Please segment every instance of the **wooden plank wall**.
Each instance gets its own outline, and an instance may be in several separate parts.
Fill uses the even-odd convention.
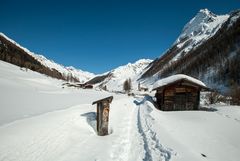
[[[199,105],[199,101],[200,93],[198,88],[187,86],[171,85],[173,86],[169,86],[164,89],[160,90],[157,90],[156,96],[158,105],[160,110],[168,111],[177,110],[197,110]]]

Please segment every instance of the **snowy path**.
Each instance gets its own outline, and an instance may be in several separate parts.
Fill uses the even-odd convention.
[[[112,127],[113,129],[117,129],[113,131],[113,137],[116,137],[116,139],[114,139],[112,146],[112,151],[110,155],[111,156],[111,160],[118,161],[127,161],[130,154],[129,152],[131,144],[131,139],[130,139],[132,131],[134,130],[132,126],[133,122],[133,115],[134,109],[132,105],[132,99],[128,100],[127,100],[119,102],[117,106],[118,106],[118,109],[116,109],[119,116],[121,116],[122,120],[120,120],[116,121],[118,119],[111,117],[110,119],[117,122],[116,127]]]
[[[135,101],[136,105],[138,105],[138,115],[137,113],[138,120],[137,118],[138,130],[140,134],[141,134],[144,145],[144,151],[145,155],[143,159],[143,161],[169,161],[171,158],[171,150],[169,149],[167,149],[161,145],[156,133],[153,129],[152,126],[153,126],[154,118],[150,115],[149,114],[153,109],[149,106],[147,104],[143,99],[142,102],[139,102]]]
[[[115,161],[130,161],[134,160],[139,161],[169,161],[171,157],[171,150],[163,147],[160,143],[155,131],[151,128],[152,123],[154,120],[149,114],[151,111],[151,107],[147,106],[142,98],[134,99],[128,98],[127,104],[121,106],[127,108],[127,113],[119,112],[124,110],[119,108],[118,113],[123,117],[120,124],[121,128],[116,128],[122,130],[116,133],[120,136],[116,139],[113,144],[113,152],[111,155],[111,159]],[[125,115],[128,113],[129,115]]]

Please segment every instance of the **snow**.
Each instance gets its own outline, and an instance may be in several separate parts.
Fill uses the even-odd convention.
[[[33,71],[29,70],[28,71],[22,70],[18,67],[2,61],[0,61],[0,87],[1,91],[0,94],[0,98],[6,98],[1,100],[0,105],[1,109],[0,118],[0,124],[4,124],[12,121],[36,115],[55,110],[73,106],[78,104],[80,97],[82,103],[87,103],[90,97],[92,101],[100,97],[94,97],[91,90],[77,91],[73,89],[69,90],[67,89],[63,89],[61,84],[65,82],[55,79],[51,78]],[[101,95],[105,96],[110,95],[101,92]],[[68,99],[66,100],[66,96]]]
[[[65,67],[62,65],[56,63],[52,60],[47,59],[45,56],[36,54],[32,52],[26,48],[23,47],[16,42],[5,35],[6,34],[0,33],[0,36],[4,37],[6,39],[17,46],[18,47],[22,49],[28,54],[32,56],[37,60],[43,65],[46,67],[51,68],[49,69],[54,69],[58,71],[66,77],[68,76],[72,76],[76,78],[81,82],[85,82],[89,80],[95,76],[94,74],[89,72],[83,71],[79,69],[75,69],[74,67]]]
[[[165,150],[169,153],[170,151],[171,156],[170,160],[184,161],[188,160],[192,160],[199,161],[197,160],[226,161],[224,160],[233,161],[238,160],[239,156],[240,144],[239,136],[240,132],[240,106],[213,106],[217,111],[213,112],[203,111],[185,111],[165,112],[157,110],[154,107],[149,101],[144,101],[140,106],[140,111],[150,118],[149,120],[143,119],[142,120],[149,121],[152,131],[157,134],[155,137],[159,139],[159,142],[166,148],[160,148]],[[206,157],[202,156],[205,155]]]
[[[179,53],[171,60],[174,61],[178,60],[183,52],[187,52],[199,45],[217,33],[217,32],[221,27],[227,20],[229,17],[229,15],[216,15],[207,9],[201,9],[194,18],[191,19],[184,27],[181,34],[180,35],[175,42],[174,45],[176,44],[178,48],[180,48],[181,49]]]
[[[54,160],[65,161],[82,161],[80,160],[100,161],[189,161],[187,160],[235,161],[239,159],[240,142],[239,138],[240,132],[240,106],[223,106],[217,105],[210,107],[217,110],[212,112],[206,111],[185,111],[165,112],[157,110],[152,103],[151,97],[129,97],[125,95],[92,90],[68,88],[62,88],[63,81],[51,78],[29,70],[25,71],[16,66],[0,61],[0,129],[0,161],[14,161],[18,160],[31,161],[35,160],[40,161],[50,161]],[[96,106],[91,105],[93,101],[106,97],[111,95],[114,97],[110,107],[109,129],[110,134],[106,136],[98,136],[96,133]]]
[[[230,17],[230,22],[228,26],[228,29],[230,27],[239,19],[240,15],[240,10],[236,11],[234,14],[233,12],[233,16]]]
[[[126,79],[130,78],[132,82],[132,87],[135,91],[137,89],[138,85],[138,80],[145,69],[152,61],[153,60],[147,59],[141,59],[133,63],[129,63],[125,65],[119,67],[107,73],[110,73],[110,77],[106,78],[103,82],[99,83],[103,86],[105,85],[107,86],[107,90],[112,91],[122,91],[123,89],[123,84]]]
[[[76,78],[81,82],[85,82],[89,80],[95,76],[94,74],[89,72],[83,71],[79,69],[75,69],[75,68],[71,66],[69,67],[65,67],[62,65],[58,64],[53,61],[48,59],[42,55],[32,54],[36,59],[40,61],[43,65],[50,68],[51,69],[55,69],[64,75],[65,77],[72,76]]]
[[[124,126],[131,127],[126,125],[129,121],[131,115],[123,116],[122,119],[127,122],[121,122],[118,117],[117,119],[110,117],[110,124],[115,125],[113,129],[113,134],[106,137],[101,137],[97,136],[94,129],[88,122],[94,114],[95,110],[95,107],[88,104],[82,104],[67,109],[48,113],[38,116],[26,119],[9,124],[0,128],[0,138],[1,142],[0,149],[0,160],[23,160],[27,161],[38,160],[48,161],[53,160],[67,161],[88,160],[114,160],[114,158],[125,160],[127,160],[128,147],[127,143],[130,145],[128,138],[130,134],[130,128],[129,130]],[[113,107],[122,105],[122,100],[126,104],[122,108],[119,114],[123,115],[125,111],[130,113],[128,105],[131,100],[125,101],[123,98],[121,101],[117,101],[112,104],[111,112],[115,114],[119,109]]]
[[[153,84],[153,89],[157,89],[156,88],[164,86],[171,83],[175,82],[179,80],[187,80],[194,83],[199,85],[203,87],[206,87],[206,85],[201,81],[189,76],[182,74],[175,74],[177,75],[173,75],[166,78],[161,79],[157,81]]]

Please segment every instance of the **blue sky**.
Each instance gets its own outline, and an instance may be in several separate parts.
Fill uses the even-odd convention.
[[[144,58],[154,59],[160,56],[163,52],[169,48],[179,35],[184,25],[202,8],[207,8],[214,13],[219,14],[224,14],[236,9],[240,8],[239,0],[223,0],[219,1],[215,0],[183,0],[179,1],[175,0],[161,1],[145,0],[147,1],[115,0],[83,0],[76,1],[70,0],[66,1],[34,0],[14,0],[1,0],[1,7],[0,12],[1,18],[0,27],[0,31],[35,53],[41,54],[58,63],[68,66],[73,66],[77,68],[95,73],[102,73],[129,62],[133,62],[139,59]]]

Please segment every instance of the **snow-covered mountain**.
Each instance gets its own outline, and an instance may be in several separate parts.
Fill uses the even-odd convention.
[[[71,77],[76,78],[81,82],[85,82],[91,79],[95,76],[94,74],[86,71],[83,71],[79,69],[77,69],[72,66],[66,67],[57,63],[56,63],[52,60],[47,59],[47,58],[42,55],[33,54],[34,58],[35,58],[39,61],[45,66],[51,69],[55,69],[61,73],[62,73],[65,78],[70,79],[71,82]]]
[[[178,58],[194,48],[195,47],[202,44],[203,42],[207,40],[211,37],[216,34],[216,33],[221,27],[224,22],[229,18],[229,14],[223,15],[217,15],[213,13],[207,9],[201,9],[194,18],[191,19],[184,27],[181,34],[180,35],[174,44],[175,45],[181,50],[173,57],[172,61],[176,61]]]
[[[56,63],[52,60],[47,59],[45,56],[36,54],[23,47],[2,33],[0,33],[0,45],[2,45],[0,48],[1,50],[2,60],[24,67],[25,60],[22,60],[24,56],[21,55],[25,55],[27,54],[32,57],[42,65],[51,71],[56,71],[62,75],[57,77],[56,78],[64,79],[70,81],[76,81],[85,82],[94,77],[94,74],[78,69],[73,68],[75,67],[64,67],[64,66],[57,63]],[[7,51],[8,50],[6,49],[13,48],[13,52],[16,52],[20,55],[16,58],[14,56],[8,59],[5,57],[8,57]],[[43,69],[39,66],[36,68],[29,68],[31,69],[44,74],[55,77],[53,76],[56,74],[51,74],[48,72],[42,72]],[[16,63],[11,59],[19,59]],[[2,56],[5,54],[7,56]],[[33,63],[32,61],[28,63]]]
[[[121,66],[115,69],[100,75],[96,76],[91,73],[77,69],[71,66],[70,67],[66,67],[46,58],[45,56],[36,54],[23,47],[2,33],[0,33],[0,60],[1,60],[17,65],[21,67],[25,67],[38,72],[55,78],[62,79],[69,81],[73,81],[86,82],[94,78],[103,78],[102,80],[97,82],[98,85],[103,86],[109,86],[109,89],[114,90],[122,90],[122,85],[124,81],[128,78],[132,79],[133,82],[136,82],[140,75],[149,64],[152,61],[148,59],[143,59],[139,60],[133,64],[129,63],[127,65]]]
[[[201,9],[184,27],[180,35],[169,49],[160,57],[156,59],[150,64],[149,69],[140,77],[147,84],[151,84],[160,78],[163,78],[175,74],[186,74],[199,79],[206,83],[209,87],[224,91],[228,90],[234,84],[240,84],[239,82],[240,76],[238,75],[240,67],[239,63],[240,59],[240,41],[239,43],[240,35],[239,27],[240,23],[240,11],[238,10],[225,15],[216,15],[206,9]]]
[[[123,84],[125,80],[130,78],[132,82],[132,85],[133,89],[137,89],[138,81],[138,80],[143,72],[147,69],[148,65],[153,61],[149,59],[141,59],[133,63],[129,63],[125,65],[119,67],[110,71],[110,72],[105,73],[96,77],[92,80],[89,81],[89,83],[93,83],[98,85],[97,86],[103,87],[106,86],[107,90],[112,91],[122,91],[123,89]],[[95,81],[98,80],[100,81]]]
[[[217,33],[217,32],[221,27],[227,20],[230,16],[228,14],[224,15],[217,15],[213,13],[207,9],[201,9],[184,27],[181,33],[171,47],[164,53],[163,53],[161,57],[156,59],[152,65],[147,72],[143,74],[142,78],[148,77],[160,72],[162,70],[172,63],[176,61],[180,58],[184,56],[190,51],[194,49],[202,44]]]

